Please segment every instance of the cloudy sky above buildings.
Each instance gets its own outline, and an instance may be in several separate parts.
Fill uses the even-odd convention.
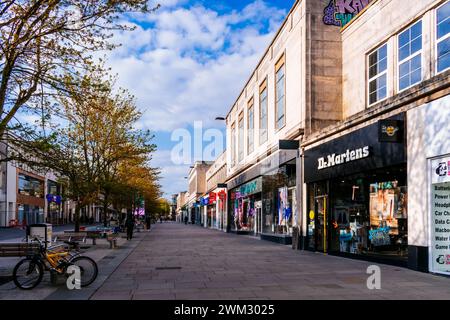
[[[153,130],[158,150],[152,161],[152,165],[161,168],[162,174],[161,184],[166,197],[188,188],[185,178],[190,165],[174,163],[171,158],[171,151],[178,142],[171,140],[173,130],[186,129],[192,132],[195,121],[202,121],[203,130],[210,128],[217,128],[223,131],[225,126],[223,122],[215,121],[215,116],[225,116],[295,0],[215,1],[161,0],[162,7],[155,13],[148,15],[129,15],[125,17],[126,23],[136,26],[136,31],[117,34],[116,41],[123,46],[108,54],[108,62],[113,72],[119,74],[119,85],[129,89],[136,97],[137,103],[144,115],[138,127]],[[202,160],[193,156],[191,161]]]

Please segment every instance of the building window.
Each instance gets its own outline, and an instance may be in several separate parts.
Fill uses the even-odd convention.
[[[247,125],[248,132],[247,135],[247,140],[248,146],[247,151],[248,149],[248,154],[252,153],[254,149],[254,113],[253,98],[248,102]]]
[[[385,44],[369,54],[369,63],[368,61],[369,69],[368,75],[369,91],[369,106],[387,97],[387,44]]]
[[[436,29],[437,35],[437,72],[442,72],[450,68],[450,0],[443,5],[437,9],[437,20],[436,18],[437,25]]]
[[[238,145],[238,162],[240,162],[243,160],[244,154],[244,119],[243,112],[240,113],[238,120],[238,134],[239,138]]]
[[[259,139],[259,143],[262,144],[267,141],[268,135],[268,115],[267,86],[267,78],[260,87],[260,95],[259,99],[260,105],[260,112]]]
[[[18,193],[22,195],[31,196],[41,198],[45,197],[44,196],[44,182],[41,180],[30,177],[23,174],[19,174],[18,179]]]
[[[422,56],[421,54],[422,50],[422,21],[419,21],[398,35],[398,50],[399,72],[399,78],[398,83],[399,87],[399,91],[406,89],[419,82],[422,80],[422,68],[421,64]]]
[[[285,125],[285,68],[284,55],[277,63],[275,67],[276,72],[275,76],[276,82],[276,87],[275,96],[276,100],[275,107],[275,127],[277,130],[281,128]]]
[[[58,183],[50,180],[48,180],[47,183],[47,193],[53,195],[59,195],[60,193],[59,188],[60,190]]]
[[[231,127],[231,165],[232,167],[235,165],[236,147],[236,132],[235,123],[233,123]]]

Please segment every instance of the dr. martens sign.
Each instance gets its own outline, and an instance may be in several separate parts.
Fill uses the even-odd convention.
[[[338,154],[335,153],[327,155],[326,157],[322,157],[318,158],[318,165],[317,169],[320,170],[353,161],[365,158],[370,155],[370,150],[369,146],[363,146],[365,147],[357,148],[352,150],[348,149],[345,152]]]

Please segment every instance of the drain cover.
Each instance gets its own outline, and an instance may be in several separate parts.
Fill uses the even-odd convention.
[[[178,270],[182,268],[180,267],[157,267],[154,269],[159,270]]]

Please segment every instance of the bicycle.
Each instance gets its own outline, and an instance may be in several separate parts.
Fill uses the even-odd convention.
[[[18,262],[13,271],[13,281],[18,288],[25,290],[30,290],[36,287],[43,279],[44,270],[54,272],[59,275],[67,275],[67,268],[70,266],[76,266],[80,268],[81,282],[81,287],[86,287],[93,283],[97,277],[98,273],[98,267],[95,261],[91,258],[83,255],[76,249],[71,249],[71,247],[78,248],[78,243],[71,241],[64,242],[69,245],[69,249],[61,248],[61,246],[46,247],[38,237],[31,240],[39,243],[39,247],[38,251],[30,255]]]

